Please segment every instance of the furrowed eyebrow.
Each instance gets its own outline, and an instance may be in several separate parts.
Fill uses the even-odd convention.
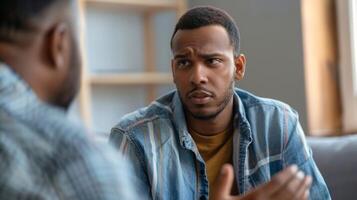
[[[210,54],[200,54],[201,57],[205,58],[220,57],[224,55],[217,53],[214,53]]]
[[[205,59],[215,57],[221,57],[225,55],[218,53],[210,53],[204,54],[206,53],[200,53],[199,56],[203,58],[207,58]],[[174,55],[174,59],[186,58],[189,57],[189,53],[184,53],[180,54]]]
[[[178,54],[174,56],[174,60],[175,59],[185,58],[188,57],[188,54]]]

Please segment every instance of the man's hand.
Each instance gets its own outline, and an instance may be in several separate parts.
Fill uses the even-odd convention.
[[[231,196],[230,193],[231,189],[234,179],[234,175],[232,165],[226,164],[222,167],[220,176],[217,178],[215,192],[211,200],[303,200],[308,199],[309,195],[309,191],[311,184],[312,180],[310,176],[306,176],[294,165],[287,168],[273,177],[270,182],[261,185],[249,192],[243,196]]]

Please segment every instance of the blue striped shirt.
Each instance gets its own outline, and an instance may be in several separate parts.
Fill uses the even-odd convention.
[[[8,67],[0,63],[0,199],[74,199],[78,200],[121,199],[137,199],[133,197],[132,187],[129,182],[130,174],[127,167],[119,155],[107,147],[96,144],[87,137],[82,127],[69,121],[64,110],[52,106],[40,101],[28,85]]]

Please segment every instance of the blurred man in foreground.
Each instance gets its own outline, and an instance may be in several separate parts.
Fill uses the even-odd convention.
[[[73,0],[2,0],[0,6],[0,173],[0,199],[81,199],[85,200],[112,199],[131,199],[133,194],[127,177],[128,169],[117,154],[113,160],[111,148],[103,148],[96,145],[84,134],[84,130],[79,126],[67,120],[66,111],[78,91],[80,79],[80,63],[75,27],[77,2]]]

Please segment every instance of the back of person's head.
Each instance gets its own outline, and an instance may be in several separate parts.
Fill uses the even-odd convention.
[[[235,55],[238,55],[240,50],[240,36],[238,27],[233,19],[228,13],[221,9],[215,7],[209,6],[199,6],[191,9],[186,12],[179,20],[176,25],[173,33],[171,39],[171,48],[172,46],[172,42],[175,35],[179,30],[186,30],[199,28],[204,26],[217,25],[222,26],[227,32],[231,43],[234,48]]]
[[[31,34],[36,34],[41,28],[41,26],[49,16],[51,11],[49,11],[55,7],[61,6],[69,4],[70,0],[2,0],[0,7],[0,41],[3,42],[16,43],[24,41],[27,39],[30,39]]]
[[[77,1],[73,0],[1,0],[0,11],[0,60],[5,63],[26,81],[34,91],[40,99],[51,104],[67,108],[77,92],[80,72],[80,63],[79,54],[77,46],[76,27],[76,9]]]

